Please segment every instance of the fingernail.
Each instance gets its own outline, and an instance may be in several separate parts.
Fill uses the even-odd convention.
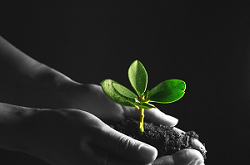
[[[171,120],[174,125],[176,125],[178,123],[178,119],[172,116],[171,115]]]
[[[139,148],[139,153],[142,159],[148,162],[151,162],[156,159],[158,152],[154,147],[148,145],[142,144]]]
[[[170,126],[171,127],[175,126],[178,122],[178,119],[172,116],[166,115],[165,114],[165,119],[166,125]]]

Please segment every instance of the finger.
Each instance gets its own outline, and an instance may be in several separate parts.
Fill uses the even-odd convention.
[[[168,156],[161,157],[156,159],[152,164],[153,165],[175,165],[172,155],[168,155]]]
[[[172,155],[173,159],[175,164],[173,165],[204,165],[204,159],[200,152],[198,150],[192,149],[184,149],[182,150],[177,152]]]
[[[151,122],[156,124],[160,124],[172,127],[176,125],[178,123],[178,119],[169,115],[166,114],[160,111],[159,109],[155,108],[153,109],[145,109],[145,121]],[[135,118],[139,118],[139,113],[137,109],[133,107],[127,107],[123,106],[124,111],[126,116],[129,117]]]
[[[102,148],[103,150],[107,150],[111,153],[117,156],[126,160],[130,160],[132,161],[144,163],[149,163],[156,159],[158,153],[156,149],[153,147],[123,134],[113,129],[107,125],[105,124],[98,132],[97,130],[94,136],[93,134],[90,144]]]
[[[83,154],[88,156],[88,160],[82,163],[85,163],[83,164],[100,165],[142,165],[142,164],[137,162],[126,160],[116,156],[116,155],[101,149],[101,148],[95,146],[83,144],[85,145],[82,146],[83,150]]]
[[[199,151],[192,149],[185,149],[180,151],[179,151],[172,155],[168,155],[168,156],[161,157],[157,159],[153,162],[153,165],[204,165],[204,160]]]
[[[166,114],[159,110],[160,109],[154,108],[156,109],[146,109],[145,112],[145,116],[149,116],[148,117],[148,120],[147,117],[145,117],[146,122],[147,120],[156,124],[160,124],[172,127],[176,125],[178,123],[178,119],[169,115]]]

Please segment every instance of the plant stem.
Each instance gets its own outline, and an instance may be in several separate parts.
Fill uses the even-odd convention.
[[[140,135],[143,135],[144,129],[143,125],[144,117],[144,108],[139,108],[140,118],[139,127],[140,131]]]

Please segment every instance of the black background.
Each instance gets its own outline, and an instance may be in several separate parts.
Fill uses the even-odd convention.
[[[249,99],[250,67],[250,34],[250,20],[249,5],[235,2],[226,3],[218,2],[213,3],[209,2],[179,1],[96,1],[76,0],[74,1],[54,1],[10,2],[0,3],[0,35],[24,52],[39,61],[62,72],[73,79],[82,83],[92,83],[99,84],[104,78],[111,78],[131,89],[127,76],[127,69],[132,62],[137,59],[141,61],[147,69],[149,77],[148,90],[166,79],[175,78],[183,79],[187,84],[186,95],[178,102],[167,105],[155,105],[162,111],[179,119],[178,127],[184,130],[196,130],[200,135],[200,141],[205,142],[208,151],[206,164],[237,164],[247,159],[248,136],[249,114],[250,103]],[[0,161],[10,165],[21,164],[46,164],[39,160],[25,154],[0,150]]]

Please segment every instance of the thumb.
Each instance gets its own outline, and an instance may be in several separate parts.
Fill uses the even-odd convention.
[[[134,161],[142,163],[150,163],[156,159],[158,153],[156,148],[153,147],[147,144],[140,141],[134,139],[117,131],[113,129],[107,125],[105,125],[101,130],[101,135],[100,133],[95,141],[95,145],[105,150],[107,150],[111,153],[117,156],[126,160]]]
[[[204,159],[200,152],[198,150],[194,149],[184,149],[182,150],[177,152],[172,155],[173,157],[173,158],[175,165],[204,165]]]

